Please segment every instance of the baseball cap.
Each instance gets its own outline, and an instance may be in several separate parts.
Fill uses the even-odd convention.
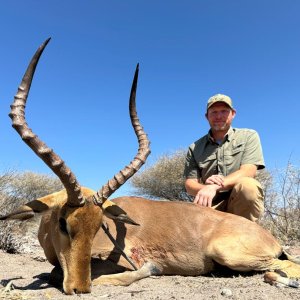
[[[232,101],[230,97],[222,94],[216,94],[208,99],[207,106],[207,110],[214,104],[218,102],[222,102],[226,104],[232,109],[233,109],[233,105]]]

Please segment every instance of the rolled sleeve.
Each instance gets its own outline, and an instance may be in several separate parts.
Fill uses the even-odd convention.
[[[196,179],[200,177],[200,173],[199,168],[196,161],[195,160],[191,147],[190,146],[186,155],[185,165],[184,170],[184,177],[187,179]]]
[[[252,131],[248,138],[246,142],[244,151],[241,164],[252,164],[256,165],[258,169],[263,169],[265,166],[262,148],[259,136],[257,132],[256,131]]]

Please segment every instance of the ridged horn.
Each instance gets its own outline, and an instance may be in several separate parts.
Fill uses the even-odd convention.
[[[82,194],[80,186],[71,170],[67,167],[63,160],[50,148],[33,133],[26,123],[25,114],[26,101],[29,93],[35,70],[41,55],[51,38],[48,38],[38,49],[34,55],[24,75],[13,102],[11,106],[11,111],[9,115],[12,120],[12,127],[16,130],[23,140],[48,166],[60,179],[66,190],[68,196],[68,200],[67,204],[71,206],[79,206],[83,205],[85,201]]]
[[[111,195],[121,186],[132,176],[138,171],[145,162],[147,158],[150,153],[150,142],[139,121],[136,110],[136,93],[138,77],[139,69],[139,64],[137,64],[131,90],[129,104],[129,112],[132,125],[138,140],[139,147],[136,155],[133,160],[104,185],[103,185],[101,189],[93,195],[91,197],[95,204],[101,206],[108,198]]]

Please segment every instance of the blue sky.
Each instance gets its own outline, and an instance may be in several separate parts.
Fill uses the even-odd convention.
[[[140,73],[137,96],[137,107],[140,119],[151,141],[152,153],[147,163],[153,163],[160,155],[183,149],[208,131],[208,125],[204,117],[206,100],[215,93],[224,93],[232,97],[237,111],[233,126],[253,128],[260,133],[267,169],[284,167],[290,159],[297,166],[300,159],[299,133],[300,93],[300,1],[259,0],[245,1],[240,0],[156,1],[73,1],[68,0],[32,1],[0,1],[0,124],[1,156],[0,169],[14,168],[44,173],[51,173],[41,160],[24,144],[12,127],[8,116],[9,108],[28,63],[38,46],[48,37],[52,38],[39,62],[29,97],[26,113],[28,123],[35,133],[59,154],[73,171],[82,185],[97,189],[130,161],[136,153],[137,145],[128,117],[128,99],[135,66],[140,62]],[[116,194],[130,194],[130,187],[126,184]]]

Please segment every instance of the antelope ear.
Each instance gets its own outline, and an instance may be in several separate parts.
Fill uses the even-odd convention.
[[[0,216],[0,220],[10,220],[14,219],[21,220],[26,220],[35,216],[35,213],[38,213],[43,212],[49,209],[49,206],[45,203],[39,200],[34,200],[26,204],[17,208],[17,209],[10,213],[4,216]]]
[[[24,205],[21,206],[15,210],[11,213],[4,216],[0,216],[0,220],[8,220],[12,219],[25,220],[31,218],[35,216],[35,213],[42,213],[59,205],[61,205],[66,202],[66,192],[65,190],[61,190],[61,191],[53,193],[29,202]]]
[[[133,225],[139,225],[137,226],[141,225],[137,223],[130,218],[125,211],[116,204],[113,202],[109,200],[106,200],[102,206],[103,212],[105,216],[116,221]]]

